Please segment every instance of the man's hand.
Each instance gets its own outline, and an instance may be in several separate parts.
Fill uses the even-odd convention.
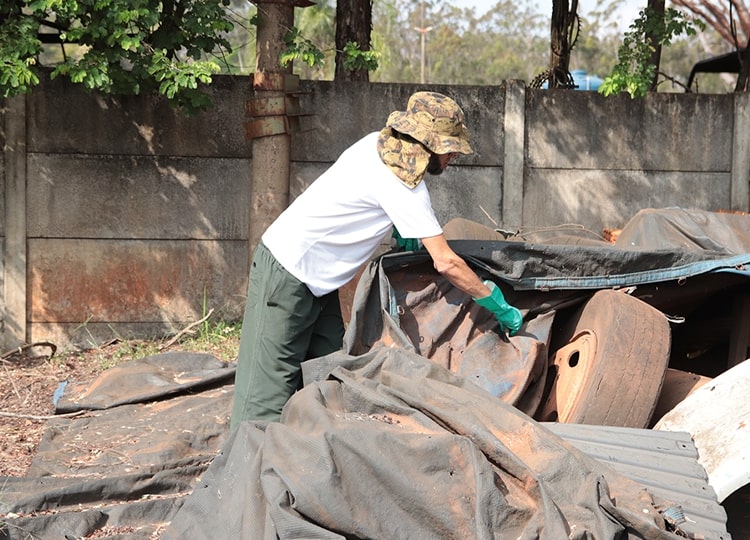
[[[511,336],[516,334],[522,325],[523,317],[520,311],[507,303],[501,290],[494,282],[485,279],[484,283],[491,291],[490,295],[480,298],[473,298],[476,303],[492,312],[496,317],[503,331],[508,331]]]

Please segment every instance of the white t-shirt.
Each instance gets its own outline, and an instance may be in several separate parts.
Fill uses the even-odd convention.
[[[423,181],[413,190],[403,184],[381,160],[377,151],[378,131],[364,137],[342,153],[338,160],[306,189],[270,226],[262,236],[262,241],[283,267],[308,287],[314,295],[321,296],[339,288],[351,280],[364,263],[371,259],[381,243],[389,237],[394,224],[403,238],[424,238],[439,235],[442,231],[433,211],[429,193]]]

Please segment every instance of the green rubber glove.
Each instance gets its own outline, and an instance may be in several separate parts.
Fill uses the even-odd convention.
[[[487,280],[482,281],[491,291],[491,295],[481,298],[473,298],[476,303],[492,312],[496,317],[503,331],[509,331],[511,336],[516,334],[520,328],[523,321],[523,317],[520,311],[507,303],[501,290],[494,282]]]
[[[422,245],[419,239],[413,238],[403,238],[398,231],[395,226],[393,228],[392,237],[395,241],[398,250],[411,251],[417,251],[422,249]]]

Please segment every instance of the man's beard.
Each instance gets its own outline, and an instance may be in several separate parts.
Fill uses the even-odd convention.
[[[445,168],[441,166],[440,161],[437,154],[431,153],[427,167],[426,172],[432,175],[439,175],[444,172]]]

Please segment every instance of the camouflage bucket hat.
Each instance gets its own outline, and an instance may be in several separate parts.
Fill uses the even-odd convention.
[[[423,144],[431,151],[436,154],[445,154],[452,153],[471,154],[473,151],[469,143],[469,133],[464,123],[464,113],[458,104],[452,99],[444,95],[433,92],[417,92],[411,96],[408,102],[406,111],[394,111],[388,118],[386,125],[399,132],[409,135]]]

